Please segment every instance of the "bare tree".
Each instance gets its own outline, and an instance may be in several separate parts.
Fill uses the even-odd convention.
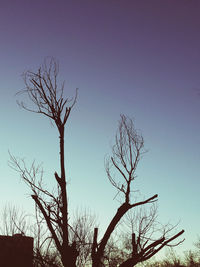
[[[6,204],[3,209],[0,218],[1,222],[0,227],[0,231],[2,235],[12,235],[17,234],[28,235],[26,234],[30,232],[30,227],[29,216],[22,210],[21,210],[15,206],[14,206],[10,204]]]
[[[33,236],[34,240],[34,257],[33,259],[34,263],[34,267],[60,267],[64,266],[62,264],[60,255],[57,250],[54,242],[48,229],[46,225],[46,222],[42,214],[37,206],[35,204],[35,209],[34,222],[31,226],[31,230],[30,235]]]
[[[96,245],[92,255],[93,259],[93,267],[102,267],[106,246],[112,234],[117,227],[120,221],[128,211],[134,208],[153,203],[157,200],[158,195],[157,194],[139,202],[133,202],[134,192],[134,181],[136,177],[136,169],[140,159],[145,151],[144,146],[144,141],[142,135],[135,129],[133,121],[122,114],[119,123],[119,125],[117,133],[115,137],[115,144],[112,150],[112,156],[106,160],[106,171],[110,182],[117,190],[118,194],[121,194],[122,202],[107,228],[103,237],[98,244],[95,239]],[[155,213],[151,213],[149,217],[142,216],[139,222],[139,233],[137,237],[133,231],[132,234],[132,253],[124,262],[119,265],[121,267],[132,267],[138,263],[146,260],[153,256],[161,249],[170,243],[184,232],[183,230],[174,235],[169,236],[169,232],[175,227],[168,228],[167,230],[164,226],[162,235],[155,240],[153,240],[147,236],[147,232],[152,228],[152,225],[155,221]],[[113,173],[113,168],[118,173]],[[96,240],[98,235],[94,235]]]
[[[68,267],[72,267],[76,266],[76,261],[78,254],[75,242],[70,243],[69,234],[69,224],[68,207],[65,168],[64,145],[64,130],[71,111],[76,101],[77,91],[74,99],[69,99],[64,96],[64,83],[59,86],[58,79],[59,65],[54,59],[50,59],[50,61],[45,61],[43,65],[36,72],[28,71],[24,74],[24,79],[26,87],[21,93],[26,94],[33,105],[33,107],[29,107],[22,102],[19,103],[20,106],[29,111],[41,114],[51,119],[51,120],[56,126],[59,133],[60,145],[60,175],[55,171],[55,177],[57,184],[57,192],[52,192],[47,189],[43,183],[43,172],[41,166],[37,166],[33,163],[30,168],[27,167],[24,161],[21,161],[11,155],[12,166],[20,173],[22,178],[32,190],[32,197],[38,209],[42,215],[45,221],[51,236],[54,241],[57,251],[60,253],[63,266]],[[38,181],[38,176],[40,177]]]
[[[75,241],[76,242],[79,253],[79,255],[77,259],[77,266],[80,267],[84,267],[90,265],[91,265],[91,254],[93,239],[93,230],[96,225],[96,216],[92,214],[89,210],[82,210],[78,209],[75,214],[74,216],[72,225],[71,230],[71,240]]]

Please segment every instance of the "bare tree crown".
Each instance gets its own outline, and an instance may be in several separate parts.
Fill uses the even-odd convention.
[[[25,72],[23,75],[26,88],[19,93],[26,93],[30,101],[34,104],[34,108],[30,108],[22,101],[17,103],[22,107],[27,110],[33,112],[43,114],[53,120],[58,128],[65,125],[72,107],[73,107],[76,101],[77,95],[77,89],[75,97],[70,99],[64,97],[64,81],[60,86],[58,83],[59,65],[54,58],[49,59],[51,60],[45,60],[43,64],[36,72],[30,71]]]
[[[136,129],[134,125],[133,120],[129,118],[122,114],[119,122],[118,129],[115,138],[115,144],[112,149],[112,156],[106,160],[106,171],[109,179],[112,185],[125,195],[126,201],[128,204],[130,200],[130,195],[131,185],[132,181],[136,178],[136,169],[141,156],[145,152],[144,145],[144,140],[142,135]],[[114,167],[117,172],[121,178],[117,180],[110,170]]]

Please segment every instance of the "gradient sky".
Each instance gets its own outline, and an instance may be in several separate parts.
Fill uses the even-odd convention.
[[[7,162],[9,158],[8,151],[29,161],[36,159],[38,163],[43,162],[46,176],[49,185],[58,166],[58,134],[47,119],[24,111],[17,106],[15,93],[24,87],[21,75],[24,71],[37,69],[46,56],[53,56],[60,61],[60,79],[66,81],[66,96],[73,96],[75,87],[79,87],[78,100],[71,115],[66,133],[67,170],[70,177],[70,204],[72,209],[85,207],[96,213],[103,226],[110,220],[118,205],[113,199],[116,193],[108,182],[104,169],[104,156],[109,153],[119,117],[123,113],[135,119],[136,128],[142,131],[148,151],[138,166],[136,188],[140,190],[141,198],[159,194],[159,217],[162,222],[179,223],[179,229],[185,229],[185,243],[179,248],[183,251],[192,248],[200,231],[199,227],[200,217],[200,178],[199,174],[200,156],[200,34],[200,0],[100,0],[47,0],[3,0],[0,4],[0,108],[1,136],[0,140],[1,154],[0,167],[1,191],[0,196],[1,202],[0,209],[7,202],[13,203],[31,212],[34,205],[28,195],[29,191],[14,171],[9,168]]]

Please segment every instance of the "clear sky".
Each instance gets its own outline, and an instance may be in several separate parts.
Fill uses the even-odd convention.
[[[44,163],[45,174],[50,184],[53,177],[52,173],[58,168],[58,134],[47,119],[21,110],[16,103],[16,92],[25,87],[21,75],[27,69],[36,70],[47,56],[53,56],[60,61],[60,79],[66,81],[66,96],[73,96],[75,87],[79,88],[78,101],[71,115],[66,133],[66,142],[67,168],[70,178],[70,203],[72,210],[76,207],[88,207],[98,215],[99,220],[105,225],[114,213],[118,203],[112,200],[116,194],[107,180],[104,168],[104,157],[110,150],[120,113],[123,113],[135,119],[136,128],[142,131],[148,152],[140,162],[136,184],[142,196],[149,197],[158,192],[159,197],[159,214],[162,222],[180,222],[179,229],[185,229],[185,243],[181,246],[182,250],[191,249],[199,233],[200,212],[199,208],[200,196],[200,179],[199,175],[200,155],[200,117],[200,4],[200,0],[100,0],[34,0],[2,0],[0,4],[0,120],[1,124],[0,155],[1,207],[8,201],[31,211],[33,206],[26,187],[15,172],[8,167],[8,149],[15,155],[26,158],[29,162],[33,159]]]

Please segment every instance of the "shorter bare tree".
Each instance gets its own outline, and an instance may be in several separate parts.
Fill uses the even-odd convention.
[[[136,208],[140,208],[144,205],[149,204],[154,204],[158,196],[157,194],[144,200],[137,202],[134,201],[134,182],[136,178],[136,169],[141,157],[145,152],[144,145],[144,141],[142,135],[135,129],[133,121],[124,115],[121,115],[121,120],[119,121],[119,125],[117,133],[115,137],[115,144],[112,150],[112,156],[106,160],[106,171],[110,182],[117,190],[117,194],[119,194],[121,199],[121,204],[115,214],[107,228],[103,237],[98,244],[97,239],[97,233],[94,234],[94,240],[95,246],[92,253],[93,267],[101,267],[105,258],[106,246],[111,236],[116,229],[122,219],[127,213],[129,211]],[[153,238],[152,235],[155,234],[155,217],[156,213],[154,209],[151,209],[149,215],[140,213],[140,218],[135,218],[132,222],[132,226],[138,225],[138,234],[132,231],[131,236],[131,252],[123,262],[118,265],[120,267],[131,267],[150,258],[163,248],[168,245],[178,237],[183,234],[183,230],[175,234],[171,234],[175,227],[164,227],[160,230],[162,234]],[[181,241],[173,245],[178,245]],[[114,169],[117,173],[113,172]]]

